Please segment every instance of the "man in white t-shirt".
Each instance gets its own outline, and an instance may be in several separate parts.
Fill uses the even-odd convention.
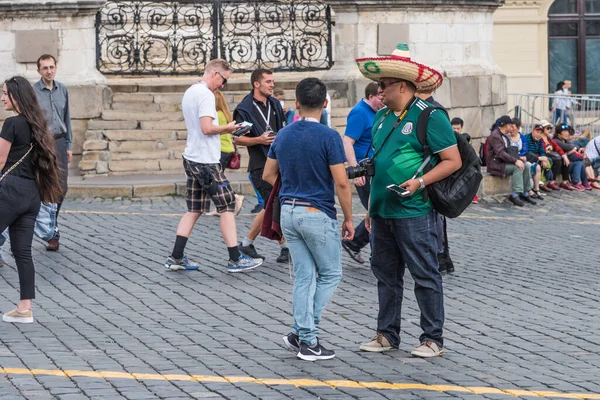
[[[186,147],[183,154],[183,165],[187,177],[186,188],[186,201],[188,210],[181,219],[177,231],[177,235],[173,251],[165,263],[166,268],[172,270],[195,270],[199,267],[192,264],[184,254],[186,244],[196,222],[201,214],[209,211],[211,200],[215,203],[217,211],[220,215],[220,224],[221,232],[229,253],[228,272],[239,272],[256,268],[262,264],[262,259],[254,259],[240,253],[237,246],[237,234],[234,214],[235,206],[235,194],[220,165],[220,135],[234,133],[239,127],[233,122],[219,127],[215,101],[214,91],[224,86],[232,71],[228,63],[220,58],[207,63],[204,74],[200,82],[187,89],[182,100],[182,108],[188,134]]]

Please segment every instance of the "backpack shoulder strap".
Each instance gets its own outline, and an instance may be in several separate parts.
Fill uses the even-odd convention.
[[[425,158],[426,157],[432,154],[427,141],[427,136],[428,124],[429,118],[432,112],[436,110],[441,110],[448,117],[447,111],[441,107],[437,107],[431,106],[424,109],[419,116],[417,123],[417,137],[420,143],[423,146]]]

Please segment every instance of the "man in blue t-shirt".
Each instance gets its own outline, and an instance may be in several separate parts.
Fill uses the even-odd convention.
[[[347,124],[343,140],[345,151],[349,166],[356,166],[361,159],[372,157],[372,139],[371,132],[376,112],[384,107],[382,99],[382,91],[376,82],[370,82],[365,89],[365,97],[358,102],[352,109],[347,118]],[[342,246],[354,260],[361,264],[365,262],[360,253],[361,249],[369,243],[369,233],[365,227],[364,219],[356,228],[353,240],[342,242]],[[368,210],[368,201],[370,194],[370,178],[363,176],[353,179],[359,197],[364,208]]]
[[[283,234],[287,241],[294,267],[293,308],[294,323],[291,332],[282,338],[287,347],[295,351],[300,359],[311,361],[334,358],[335,352],[325,349],[319,342],[317,328],[323,311],[342,277],[341,256],[341,238],[351,240],[354,234],[350,185],[347,178],[344,164],[346,160],[342,140],[337,132],[319,123],[326,97],[326,86],[317,78],[308,78],[301,81],[296,88],[296,106],[301,116],[300,120],[280,130],[270,149],[264,170],[263,179],[272,185],[276,184],[277,176],[281,175],[281,187],[279,193],[281,204],[280,222]],[[334,195],[336,191],[344,216],[344,221],[340,230],[336,215]]]

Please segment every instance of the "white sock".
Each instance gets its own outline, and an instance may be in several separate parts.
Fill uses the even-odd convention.
[[[246,237],[244,237],[244,239],[242,241],[242,246],[245,247],[246,247],[254,243],[254,240],[252,240]]]
[[[280,245],[282,249],[287,248],[288,248],[287,242],[286,242],[282,244],[280,244]]]

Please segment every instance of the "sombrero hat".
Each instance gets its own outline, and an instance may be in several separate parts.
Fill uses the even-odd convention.
[[[406,43],[399,43],[396,47],[391,56],[379,57],[360,58],[356,59],[357,64],[362,74],[367,78],[373,80],[378,80],[382,78],[391,78],[404,79],[415,84],[419,92],[431,92],[440,87],[443,81],[442,75],[437,71],[432,68],[411,60],[409,48]]]

